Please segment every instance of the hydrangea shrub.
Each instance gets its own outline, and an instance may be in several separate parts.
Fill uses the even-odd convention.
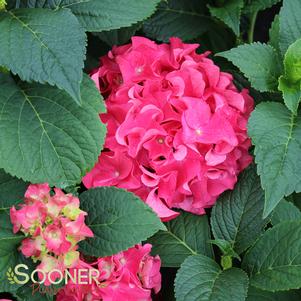
[[[189,1],[179,0],[86,0],[0,0],[0,300],[117,301],[221,301],[301,300],[301,198],[301,124],[299,103],[301,99],[301,2],[297,0],[193,0]]]

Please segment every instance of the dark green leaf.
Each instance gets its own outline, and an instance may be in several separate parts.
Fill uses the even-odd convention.
[[[256,89],[262,92],[277,91],[278,83],[278,79],[282,72],[282,64],[278,55],[274,48],[271,46],[257,42],[255,43],[242,45],[227,51],[217,54],[227,59],[240,69],[240,70],[249,80],[252,86]]]
[[[5,170],[0,169],[0,210],[8,209],[13,205],[18,203],[24,196],[24,194],[28,185],[28,183],[23,182],[23,181],[8,174],[3,171]]]
[[[231,242],[233,249],[239,254],[246,250],[257,238],[259,236],[268,220],[262,218],[264,203],[264,192],[261,187],[260,180],[256,173],[255,168],[251,167],[246,170],[239,178],[234,190],[225,192],[218,200],[213,208],[211,218],[211,224],[213,233],[216,239],[222,239]]]
[[[19,75],[22,80],[27,81],[35,81],[41,83],[49,83],[67,91],[77,102],[81,103],[80,90],[80,83],[82,79],[82,71],[84,64],[86,36],[84,31],[75,17],[69,10],[65,9],[55,11],[47,9],[17,9],[9,11],[0,12],[0,30],[1,34],[0,43],[0,65],[7,67],[14,73]]]
[[[293,43],[298,39],[301,38],[301,21],[300,17],[301,13],[301,1],[297,0],[283,0],[283,6],[279,14],[280,18],[280,29],[279,40],[280,48],[283,54],[285,54],[289,46]]]
[[[168,42],[170,37],[178,37],[184,40],[190,40],[201,35],[209,29],[212,23],[211,19],[204,13],[205,9],[204,4],[197,0],[192,0],[188,1],[184,0],[170,0],[168,1],[162,1],[153,17],[144,22],[144,30],[147,36],[162,41]]]
[[[255,244],[244,257],[243,266],[250,276],[250,284],[260,289],[271,291],[280,291],[284,290],[297,289],[301,287],[301,259],[300,255],[301,243],[301,220],[296,221],[282,222],[265,232],[265,234],[258,239]]]
[[[300,117],[296,116],[287,109],[283,104],[272,102],[266,102],[258,105],[250,117],[248,127],[248,132],[255,147],[255,160],[257,164],[257,171],[261,178],[261,182],[265,192],[265,201],[264,216],[268,216],[284,196],[289,196],[293,191],[301,192],[301,183],[300,179],[301,175],[301,121]]]
[[[91,189],[80,195],[81,204],[81,208],[88,213],[86,219],[86,223],[94,233],[95,237],[81,242],[80,246],[82,252],[89,255],[96,256],[108,256],[117,253],[145,240],[159,230],[164,230],[165,228],[155,213],[137,197],[133,194],[124,190],[113,187],[100,187],[102,188]]]
[[[217,7],[209,6],[209,8],[211,15],[221,20],[222,21],[231,28],[236,35],[237,36],[239,36],[240,32],[240,22],[241,12],[244,5],[244,0],[229,0],[221,7]]]
[[[8,75],[0,75],[0,166],[11,174],[33,183],[47,182],[52,186],[68,186],[78,183],[88,170],[92,168],[96,161],[101,150],[105,134],[105,127],[101,123],[98,115],[102,108],[100,95],[92,81],[85,77],[81,87],[83,103],[81,107],[75,104],[71,98],[63,91],[53,87],[37,85],[23,84],[19,86],[12,81]]]
[[[175,219],[165,224],[168,231],[160,231],[148,240],[153,246],[152,252],[159,255],[162,261],[162,265],[166,267],[179,267],[186,258],[191,255],[203,254],[212,258],[213,255],[211,246],[209,242],[210,238],[210,228],[209,228],[207,216],[198,216],[183,212]]]
[[[247,301],[300,301],[301,295],[297,290],[294,290],[282,292],[270,292],[261,290],[254,287],[250,286],[248,290],[248,296],[246,300]]]
[[[131,25],[147,18],[155,12],[156,7],[160,0],[113,0],[115,1],[107,0],[76,1],[80,3],[71,4],[67,4],[68,0],[63,1],[63,7],[69,7],[78,18],[80,22],[88,32],[89,31],[99,32],[102,31],[116,29],[123,27],[127,27]],[[75,2],[74,0],[70,2]]]
[[[237,268],[231,268],[223,271],[214,260],[202,255],[194,255],[196,256],[191,256],[186,259],[179,270],[175,282],[175,292],[177,301],[235,301],[244,301],[247,295],[248,283],[248,278],[245,272]]]
[[[276,207],[273,212],[272,214],[271,221],[273,225],[275,225],[279,223],[284,221],[297,220],[301,220],[301,213],[298,207],[297,208],[294,204],[283,199]]]

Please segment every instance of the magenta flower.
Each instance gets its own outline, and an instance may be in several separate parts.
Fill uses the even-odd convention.
[[[205,214],[205,208],[211,207],[221,193],[234,187],[239,173],[251,163],[252,159],[248,152],[251,143],[247,133],[246,125],[253,107],[253,101],[246,90],[238,91],[230,74],[222,72],[208,57],[209,53],[196,54],[197,44],[185,44],[176,38],[172,38],[169,44],[157,44],[145,38],[133,36],[131,44],[114,48],[107,55],[101,58],[101,66],[90,75],[105,98],[107,113],[101,114],[101,120],[107,124],[108,131],[104,148],[95,167],[82,179],[86,187],[107,186],[115,186],[127,189],[137,195],[156,211],[162,220],[168,220],[179,215],[171,208],[180,208],[196,214]]]
[[[127,250],[111,256],[97,259],[94,263],[90,264],[80,260],[74,269],[97,269],[99,272],[99,276],[96,281],[86,284],[79,285],[69,281],[67,285],[59,291],[56,301],[62,301],[69,300],[80,301],[89,300],[94,301],[99,300],[106,301],[139,300],[152,301],[151,296],[152,290],[157,294],[161,288],[161,277],[160,270],[161,262],[159,256],[153,257],[150,255],[151,247],[150,243],[143,246],[137,245]],[[69,271],[72,273],[72,269]]]

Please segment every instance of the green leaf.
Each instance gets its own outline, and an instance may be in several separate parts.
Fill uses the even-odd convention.
[[[280,223],[266,231],[264,235],[259,238],[255,244],[244,257],[243,266],[250,276],[250,284],[261,289],[271,291],[279,291],[301,288],[301,259],[300,255],[301,243],[301,220],[297,221],[289,221]]]
[[[301,84],[300,86],[301,80],[301,38],[291,45],[290,45],[285,55],[284,62],[284,66],[285,72],[284,76],[281,76],[279,80],[279,88],[283,93],[284,100],[286,105],[292,112],[296,114],[298,109],[299,103],[301,99]]]
[[[301,2],[298,0],[284,0],[282,8],[279,15],[280,17],[280,29],[279,40],[280,48],[283,54],[285,54],[289,46],[293,43],[298,39],[301,38],[301,21],[300,17],[301,13]]]
[[[301,78],[301,39],[299,39],[291,45],[289,47],[285,55],[284,61],[285,73],[285,77],[290,81],[293,83],[298,82],[300,82]]]
[[[102,0],[78,1],[81,3],[68,4],[64,4],[71,1],[65,0],[63,3],[63,7],[69,7],[79,20],[80,22],[87,31],[94,31],[96,32],[121,28],[122,27],[126,27],[143,20],[147,18],[155,12],[156,7],[160,0],[113,0],[115,1],[107,0]]]
[[[263,219],[262,216],[264,204],[264,192],[261,187],[260,180],[256,173],[255,168],[251,167],[244,171],[242,175],[239,178],[234,190],[225,192],[218,200],[213,208],[211,216],[211,223],[213,234],[216,239],[222,239],[231,242],[233,249],[239,254],[246,250],[255,241],[262,231],[267,222],[267,219]]]
[[[4,172],[4,170],[0,169],[0,210],[3,210],[8,209],[13,205],[17,204],[21,199],[23,199],[25,191],[26,191],[28,184],[17,178],[13,177],[10,175]]]
[[[11,283],[8,281],[6,273],[9,268],[14,268],[16,264],[22,263],[20,255],[17,248],[21,242],[24,238],[24,236],[19,234],[14,234],[12,231],[12,225],[10,221],[9,212],[8,210],[1,210],[0,213],[0,259],[1,257],[0,264],[0,291],[5,292],[9,292],[17,290],[20,285]]]
[[[248,290],[248,296],[246,300],[247,301],[300,301],[301,295],[298,291],[294,290],[282,292],[270,292],[261,290],[254,287],[250,286]]]
[[[160,231],[147,241],[153,245],[152,253],[160,255],[162,262],[162,266],[167,267],[179,267],[186,258],[191,255],[201,254],[206,255],[209,257],[213,257],[213,253],[212,248],[209,242],[210,238],[210,229],[208,223],[207,215],[197,216],[183,211],[177,218],[166,223],[165,224],[168,231]]]
[[[162,41],[168,42],[170,37],[178,37],[184,40],[191,40],[200,36],[210,28],[213,21],[207,16],[205,16],[205,4],[197,0],[192,0],[188,1],[184,0],[171,0],[167,1],[162,1],[158,8],[157,12],[149,19],[144,22],[144,33],[151,38]]]
[[[130,40],[132,36],[134,36],[136,31],[141,27],[141,24],[135,24],[129,27],[126,27],[109,31],[105,31],[97,33],[92,33],[96,36],[109,45],[109,46],[120,45],[126,44]]]
[[[301,99],[301,86],[300,82],[298,83],[293,83],[288,80],[285,76],[281,76],[279,79],[279,84],[278,88],[281,92],[282,91],[285,104],[287,108],[291,110],[294,114],[297,114],[298,107]]]
[[[237,36],[239,36],[240,32],[240,22],[241,12],[244,5],[244,1],[242,0],[229,0],[221,7],[217,7],[209,6],[209,8],[211,15],[221,20],[222,21],[231,28],[236,35]]]
[[[257,171],[261,178],[261,184],[265,191],[265,199],[264,216],[268,216],[284,196],[290,195],[293,191],[300,192],[301,190],[300,174],[301,168],[301,121],[300,117],[296,116],[292,113],[281,103],[269,102],[258,104],[251,116],[248,125],[248,133],[255,147],[255,160],[257,164]]]
[[[247,5],[244,10],[244,13],[252,13],[257,12],[261,10],[264,10],[270,7],[271,7],[281,1],[282,0],[251,0],[249,2],[251,3]]]
[[[269,44],[275,49],[280,52],[279,47],[279,34],[280,26],[279,15],[276,15],[269,31]]]
[[[297,220],[301,220],[301,213],[298,207],[297,208],[294,204],[283,199],[276,207],[273,212],[272,214],[271,221],[273,225],[275,225],[279,223],[284,221]]]
[[[242,45],[227,51],[217,54],[227,59],[240,69],[240,70],[249,80],[252,86],[256,89],[262,92],[277,91],[278,83],[278,79],[282,72],[282,64],[278,55],[274,48],[271,46],[257,42],[255,43]]]
[[[82,71],[84,64],[86,38],[85,33],[76,18],[69,10],[65,9],[53,11],[48,9],[18,9],[9,11],[0,12],[0,30],[1,34],[0,43],[0,65],[4,66],[11,70],[14,74],[18,74],[23,81],[33,81],[41,83],[49,83],[67,91],[79,104],[81,102],[80,91],[80,83],[82,79]]]
[[[175,292],[177,301],[222,301],[244,301],[247,295],[248,283],[248,278],[245,272],[237,268],[232,268],[222,271],[216,262],[210,258],[202,255],[195,255],[187,258],[182,265],[177,274],[175,282]]]
[[[94,238],[84,240],[80,244],[81,251],[86,254],[99,257],[108,256],[115,254],[145,240],[159,230],[163,230],[166,228],[155,213],[137,197],[133,194],[124,190],[113,187],[100,187],[102,188],[91,189],[85,192],[80,195],[81,205],[81,209],[87,212],[86,223],[94,233]]]
[[[66,187],[78,183],[85,174],[96,162],[101,149],[105,134],[105,127],[101,123],[98,115],[102,108],[100,95],[92,81],[85,76],[81,88],[83,103],[81,107],[75,104],[71,98],[63,91],[52,87],[22,83],[21,86],[16,85],[8,75],[0,75],[0,166],[11,174],[33,183],[47,182],[52,186]]]

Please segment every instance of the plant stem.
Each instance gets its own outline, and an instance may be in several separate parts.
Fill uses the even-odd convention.
[[[257,16],[258,12],[256,10],[256,12],[252,14],[250,21],[250,27],[248,33],[248,42],[251,43],[254,41],[254,32]]]

